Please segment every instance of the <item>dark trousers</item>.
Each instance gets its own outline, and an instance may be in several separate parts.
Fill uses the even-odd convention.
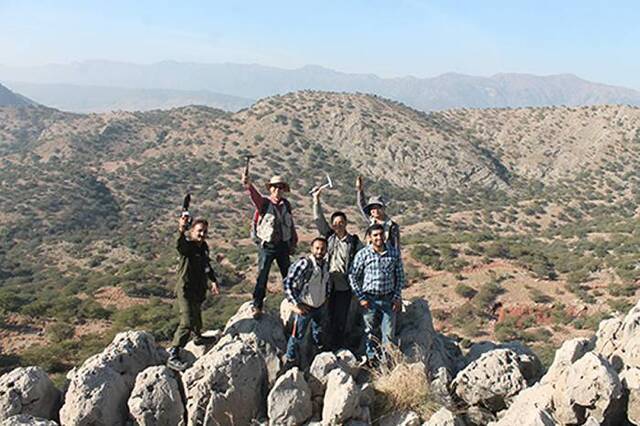
[[[177,296],[177,302],[180,313],[180,320],[179,325],[175,332],[172,344],[173,347],[184,347],[189,340],[192,333],[197,336],[200,335],[202,327],[201,308],[202,302],[190,300],[183,296]]]
[[[333,350],[344,348],[346,332],[347,319],[352,296],[352,293],[349,289],[344,291],[335,291],[331,294],[329,302],[329,315],[331,335],[331,345]]]
[[[305,315],[300,315],[296,314],[294,320],[294,324],[291,336],[289,338],[287,345],[286,358],[290,360],[297,360],[298,349],[304,338],[308,325],[311,324],[311,330],[313,343],[319,348],[322,344],[322,335],[323,331],[322,326],[322,319],[324,311],[323,306],[315,308],[311,307],[309,313]]]
[[[253,295],[253,302],[256,307],[262,308],[264,299],[266,292],[266,288],[271,267],[274,259],[277,263],[283,279],[286,277],[290,265],[289,248],[287,242],[281,242],[277,244],[266,243],[259,247],[258,258],[258,275],[256,284]]]

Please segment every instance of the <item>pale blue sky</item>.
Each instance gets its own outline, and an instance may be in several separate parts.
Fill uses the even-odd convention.
[[[634,1],[475,1],[361,0],[289,1],[140,1],[0,0],[0,63],[7,65],[28,65],[100,59],[145,63],[167,60],[215,63],[223,62],[254,63],[289,68],[315,64],[346,72],[373,73],[385,77],[405,76],[430,77],[449,71],[482,76],[506,71],[539,74],[572,73],[591,80],[640,89],[640,2]]]

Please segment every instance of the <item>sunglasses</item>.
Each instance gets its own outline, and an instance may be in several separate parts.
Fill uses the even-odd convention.
[[[285,190],[286,189],[286,185],[282,184],[273,184],[269,186],[282,190]]]

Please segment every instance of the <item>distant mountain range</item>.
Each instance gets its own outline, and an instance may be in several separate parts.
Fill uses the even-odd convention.
[[[25,106],[36,105],[36,103],[29,99],[8,89],[8,88],[0,84],[0,107],[20,107]]]
[[[251,100],[306,89],[351,93],[358,92],[374,94],[402,102],[414,108],[426,111],[460,108],[475,108],[610,104],[640,105],[640,91],[586,81],[570,74],[539,76],[524,74],[499,74],[489,77],[479,77],[450,73],[431,78],[382,78],[372,74],[349,74],[317,66],[308,66],[291,70],[252,64],[218,64],[184,63],[168,61],[145,65],[104,61],[87,61],[78,63],[23,67],[0,66],[0,81],[42,103],[73,111],[103,111],[109,109],[141,109],[165,108],[195,103],[230,110],[235,110],[248,106]]]

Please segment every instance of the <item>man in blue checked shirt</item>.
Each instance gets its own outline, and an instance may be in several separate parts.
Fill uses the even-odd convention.
[[[327,240],[322,237],[317,237],[312,241],[311,248],[312,254],[297,261],[291,266],[284,280],[284,288],[287,299],[293,306],[293,310],[295,314],[293,330],[288,342],[285,358],[285,369],[296,364],[298,347],[304,338],[307,326],[311,323],[312,338],[317,347],[321,347],[322,329],[321,323],[323,312],[323,307],[329,295],[330,277],[328,263],[325,259],[327,248]]]
[[[383,346],[394,342],[396,312],[400,312],[402,305],[401,292],[405,284],[405,276],[399,250],[385,243],[385,231],[383,226],[379,224],[372,224],[367,231],[371,244],[359,251],[355,257],[349,276],[350,285],[364,311],[363,318],[365,324],[367,365],[371,366],[379,355],[374,332],[380,326]]]

